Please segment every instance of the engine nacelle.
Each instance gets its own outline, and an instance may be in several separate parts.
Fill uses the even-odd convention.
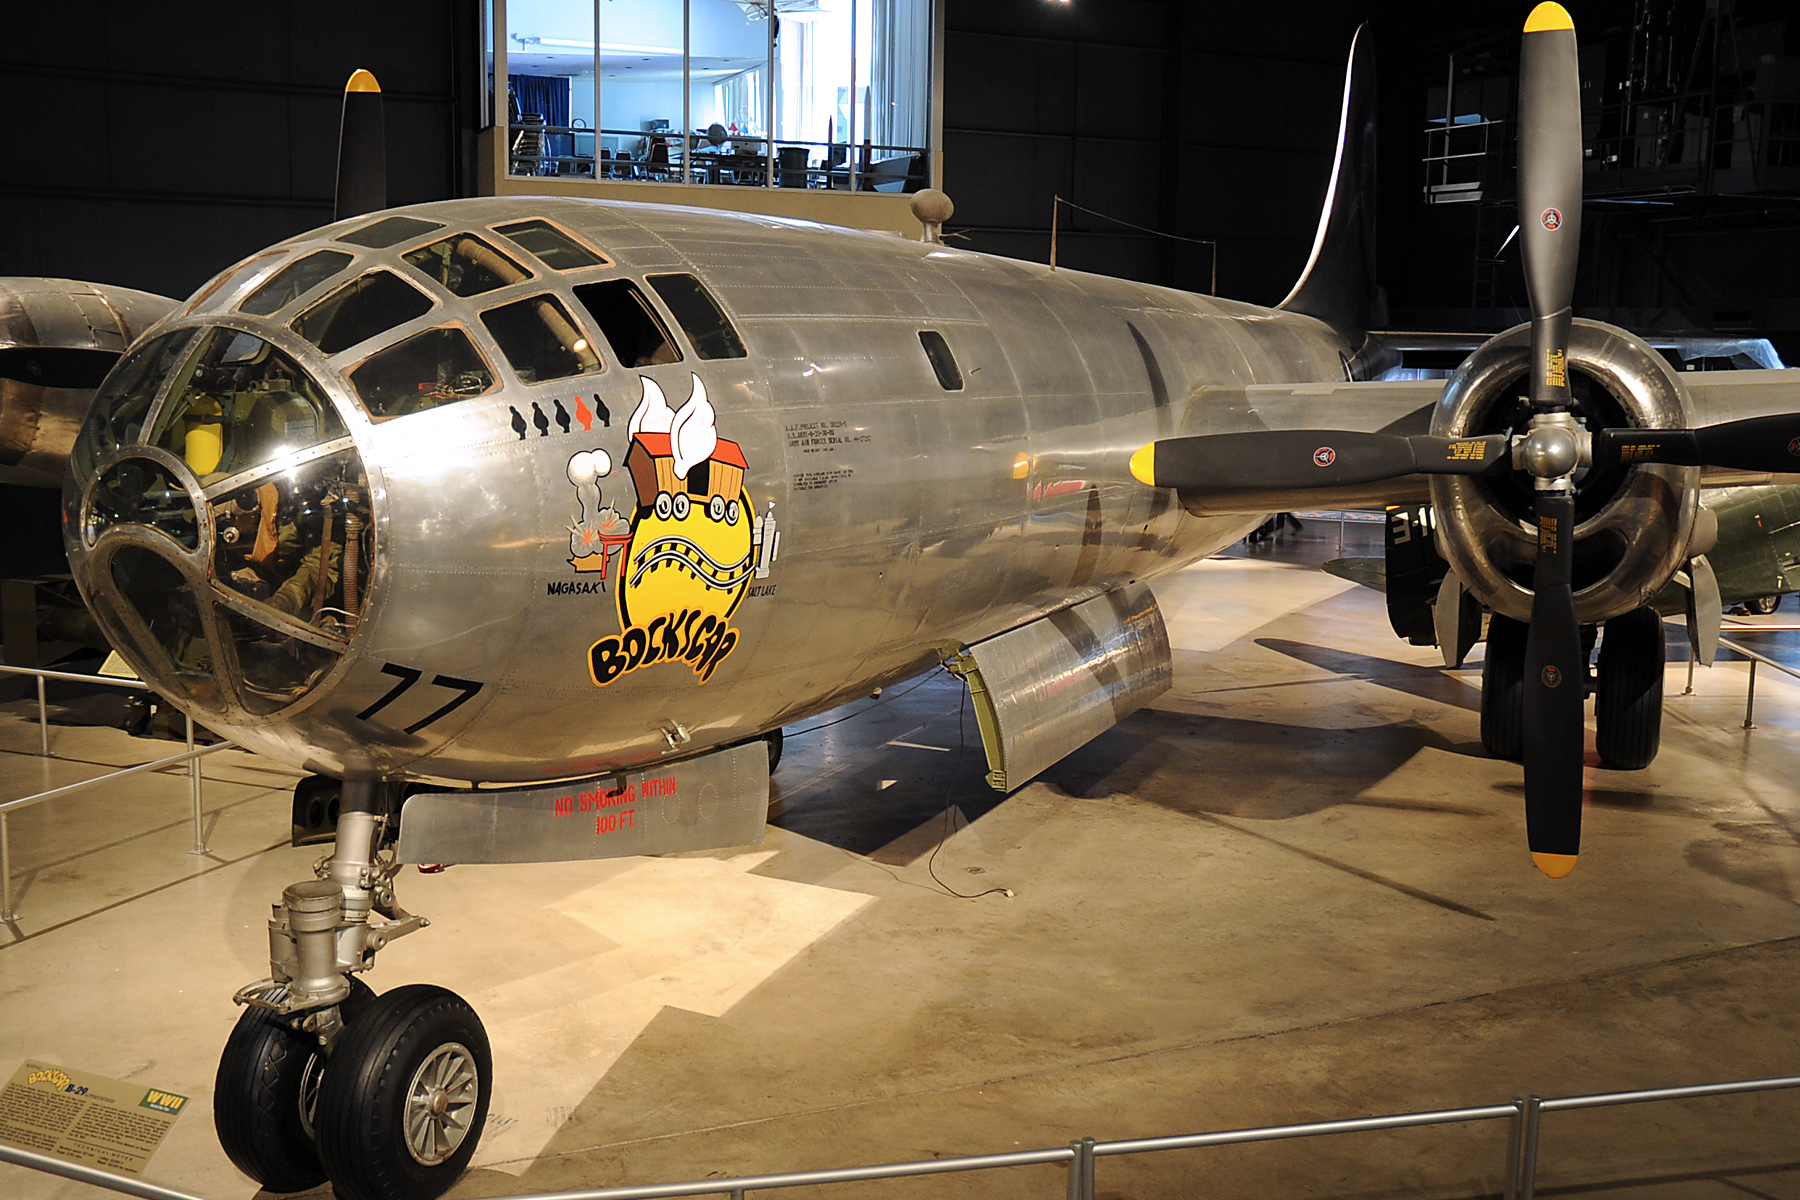
[[[1603,621],[1646,604],[1691,554],[1700,486],[1700,468],[1638,463],[1583,471],[1576,474],[1576,522],[1573,571],[1577,617],[1584,625]],[[1430,481],[1440,551],[1470,591],[1496,612],[1520,621],[1529,619],[1533,597],[1531,582],[1536,549],[1532,477],[1523,470],[1488,476],[1433,476]],[[1576,415],[1591,432],[1610,427],[1686,428],[1690,406],[1679,377],[1653,348],[1627,331],[1599,322],[1575,320],[1571,332],[1567,365]],[[1491,339],[1467,359],[1449,381],[1432,416],[1431,433],[1452,437],[1524,432],[1531,410],[1524,397],[1529,356],[1529,327],[1522,324]]]

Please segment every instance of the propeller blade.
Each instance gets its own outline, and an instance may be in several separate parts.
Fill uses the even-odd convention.
[[[1195,436],[1160,440],[1140,448],[1131,458],[1131,473],[1144,484],[1161,487],[1248,490],[1286,490],[1362,484],[1416,474],[1480,474],[1506,466],[1508,438],[1500,434],[1471,438],[1397,435],[1336,430],[1278,430]]]
[[[1597,466],[1617,463],[1662,463],[1686,466],[1712,466],[1749,471],[1780,473],[1800,472],[1800,414],[1776,414],[1707,426],[1694,430],[1606,429],[1593,436],[1593,458]]]
[[[1567,362],[1572,297],[1579,251],[1582,192],[1582,135],[1577,44],[1572,19],[1561,5],[1548,0],[1535,6],[1524,27],[1519,83],[1518,192],[1523,261],[1532,314],[1530,400],[1539,410],[1568,407]]]
[[[1559,879],[1573,870],[1580,847],[1584,747],[1583,720],[1586,668],[1571,583],[1574,518],[1574,496],[1564,490],[1538,492],[1535,504],[1539,535],[1534,578],[1534,597],[1526,644],[1523,716],[1524,779],[1528,841],[1533,860],[1545,875]]]
[[[341,118],[334,219],[340,221],[387,207],[384,113],[379,85],[370,71],[358,68],[346,82]]]

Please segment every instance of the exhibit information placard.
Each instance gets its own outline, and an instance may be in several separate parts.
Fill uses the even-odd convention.
[[[139,1174],[188,1103],[188,1097],[27,1059],[0,1092],[0,1142],[101,1169],[131,1175]]]

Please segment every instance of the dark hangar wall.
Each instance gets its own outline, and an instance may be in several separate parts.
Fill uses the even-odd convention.
[[[1046,261],[1054,194],[1142,227],[1219,241],[1218,292],[1267,305],[1282,298],[1304,262],[1329,174],[1347,48],[1356,25],[1368,18],[1375,33],[1380,105],[1380,272],[1396,327],[1497,332],[1521,319],[1525,298],[1516,242],[1496,255],[1514,221],[1510,122],[1519,32],[1534,0],[1356,0],[1350,4],[1281,0],[1247,6],[1177,0],[947,0],[944,186],[958,206],[952,224],[974,249]],[[1789,362],[1800,364],[1800,12],[1791,0],[1567,0],[1581,38],[1591,131],[1602,130],[1607,154],[1629,153],[1671,169],[1590,175],[1576,311],[1634,328],[1769,337]],[[1211,288],[1209,248],[1169,240],[1064,208],[1059,225],[1060,264],[1205,292]],[[1477,112],[1506,122],[1483,170],[1486,204],[1425,204],[1427,123],[1440,112],[1451,53],[1456,55],[1460,116]],[[1622,112],[1637,107],[1639,132],[1659,112],[1683,112],[1674,94],[1704,92],[1689,107],[1710,113],[1718,168],[1686,193],[1677,135],[1617,137]],[[1767,103],[1771,186],[1746,193],[1729,144]]]
[[[1048,259],[1053,195],[1144,228],[1218,240],[1219,293],[1270,304],[1284,296],[1305,261],[1328,179],[1348,46],[1361,15],[1355,6],[1284,0],[1246,6],[1189,0],[947,0],[944,111],[944,186],[958,207],[951,228],[967,232],[969,248],[1042,261]],[[1211,288],[1212,250],[1206,246],[1171,241],[1065,207],[1058,221],[1058,262],[1071,267],[1204,291]]]
[[[474,0],[381,0],[377,3],[300,2],[69,0],[10,5],[0,55],[0,110],[8,114],[4,152],[0,154],[0,274],[84,277],[184,298],[219,269],[267,245],[330,220],[341,90],[352,69],[374,70],[385,94],[391,201],[401,203],[449,197],[473,190]]]

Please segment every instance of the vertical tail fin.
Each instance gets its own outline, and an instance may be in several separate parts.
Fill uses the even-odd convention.
[[[1385,301],[1375,281],[1375,67],[1372,37],[1365,23],[1353,38],[1345,80],[1335,159],[1321,215],[1308,261],[1289,295],[1276,307],[1318,318],[1348,335],[1353,343],[1385,318]]]

